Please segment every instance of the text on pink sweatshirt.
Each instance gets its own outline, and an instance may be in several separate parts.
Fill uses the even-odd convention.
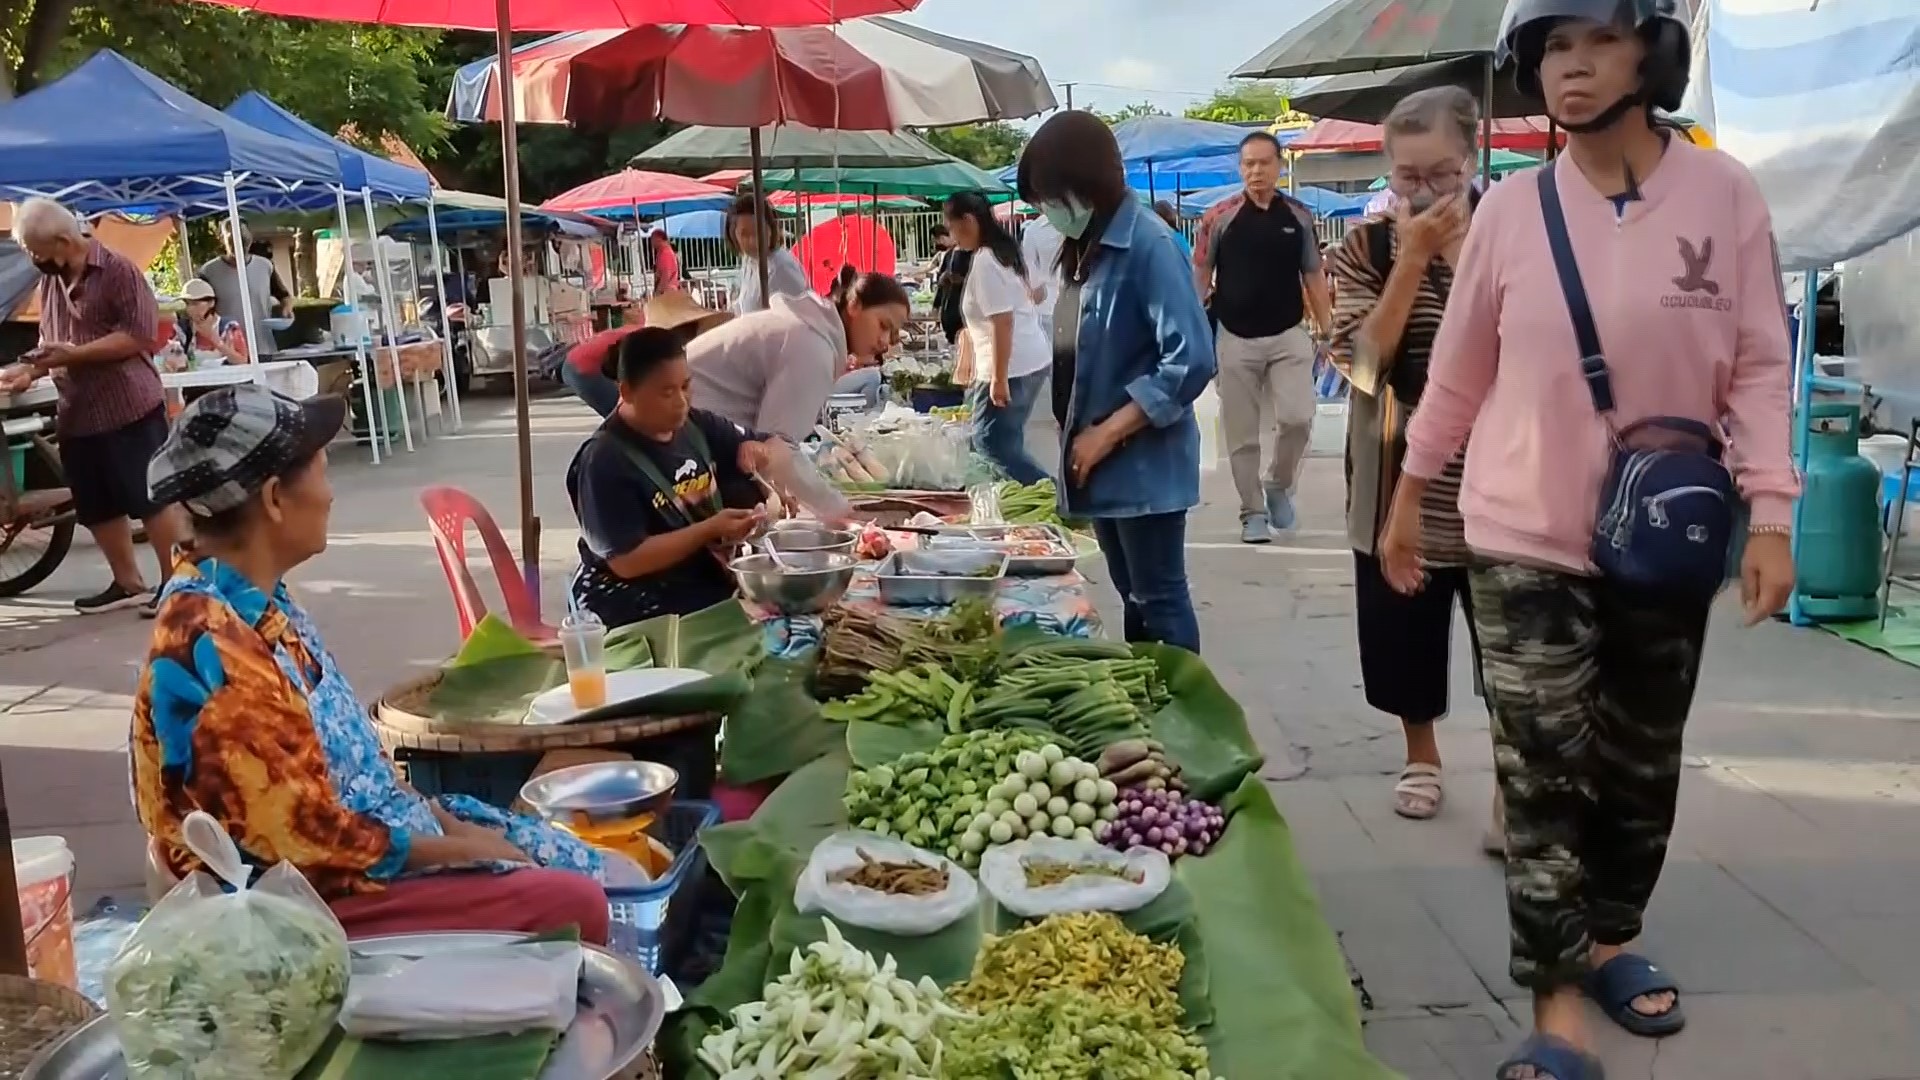
[[[1729,155],[1676,140],[1621,215],[1566,155],[1552,163],[1569,232],[1610,374],[1618,428],[1651,416],[1681,416],[1724,428],[1729,438],[1729,462],[1755,525],[1787,524],[1799,482],[1789,452],[1790,358],[1785,309],[1769,214],[1751,174]],[[1408,430],[1407,474],[1432,479],[1470,435],[1460,503],[1468,545],[1476,552],[1590,573],[1588,549],[1610,452],[1609,433],[1580,374],[1576,341],[1549,248],[1534,169],[1494,184],[1476,212],[1432,353],[1429,380]]]

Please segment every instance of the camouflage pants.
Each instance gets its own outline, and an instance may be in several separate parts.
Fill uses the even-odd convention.
[[[1603,580],[1505,563],[1475,568],[1470,584],[1493,734],[1498,782],[1505,801],[1512,979],[1531,989],[1552,989],[1584,978],[1592,944],[1623,945],[1640,935],[1642,913],[1661,873],[1674,818],[1684,730],[1699,667],[1709,604],[1633,595]]]

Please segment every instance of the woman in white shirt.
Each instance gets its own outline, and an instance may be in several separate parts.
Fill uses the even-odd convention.
[[[811,291],[806,273],[798,259],[787,246],[783,229],[767,204],[749,192],[735,197],[726,214],[726,230],[729,240],[741,257],[742,289],[733,309],[741,315],[768,309],[771,296],[804,296]],[[756,231],[756,209],[768,250],[766,292],[762,290],[759,267],[762,250],[761,233]]]
[[[1020,243],[995,217],[988,201],[976,192],[952,195],[944,205],[945,221],[957,249],[975,252],[962,297],[963,329],[956,382],[969,378],[968,401],[971,411],[973,448],[1021,484],[1033,484],[1049,475],[1026,450],[1025,427],[1051,368],[1051,347],[1042,331]]]

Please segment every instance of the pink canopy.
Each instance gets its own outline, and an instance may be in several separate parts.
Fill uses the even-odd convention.
[[[629,168],[579,186],[544,202],[541,209],[589,213],[612,210],[674,210],[668,204],[698,200],[728,199],[731,193],[728,189],[675,175]]]
[[[1383,148],[1383,128],[1379,125],[1330,118],[1321,120],[1286,146],[1287,150],[1298,152],[1377,152]],[[1548,148],[1550,123],[1545,116],[1494,119],[1491,144],[1495,149],[1542,152]]]

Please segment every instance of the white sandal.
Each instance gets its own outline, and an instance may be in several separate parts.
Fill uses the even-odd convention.
[[[1396,813],[1403,817],[1416,820],[1427,820],[1436,817],[1444,798],[1440,766],[1415,762],[1406,766],[1394,788]]]

